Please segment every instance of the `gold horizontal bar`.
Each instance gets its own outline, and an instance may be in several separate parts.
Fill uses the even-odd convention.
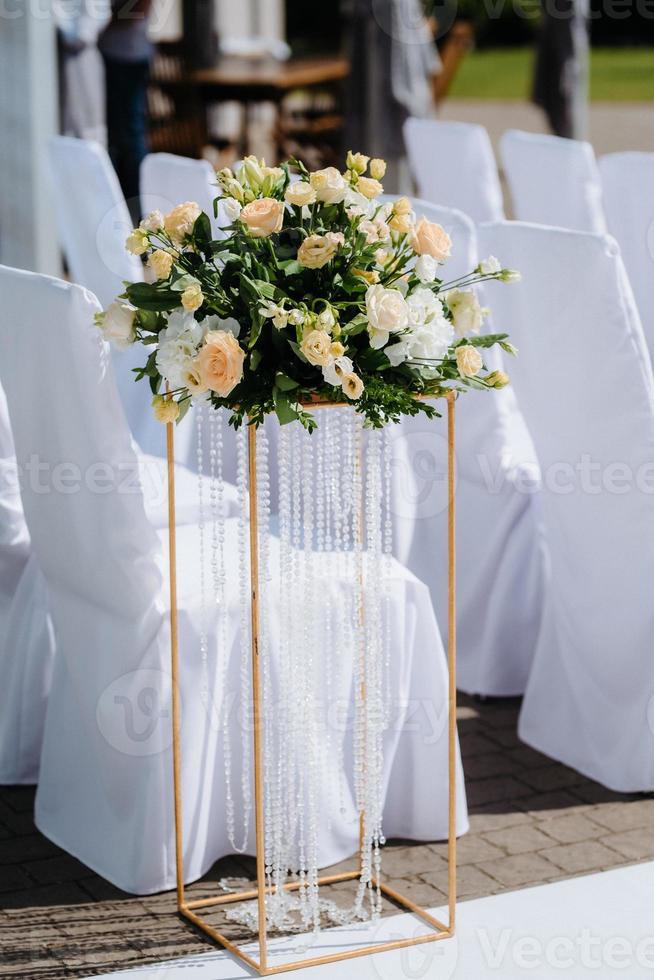
[[[187,909],[199,908],[250,900],[258,897],[258,889],[251,890],[212,897],[205,899],[199,899],[184,903]],[[354,879],[359,877],[359,871],[354,870],[349,872],[318,878],[318,886],[326,885]],[[282,887],[287,891],[298,890],[301,886],[301,881],[285,883]],[[265,893],[269,894],[276,891],[276,886],[266,886]]]
[[[387,895],[389,898],[423,920],[430,925],[442,931],[448,931],[449,927],[434,917],[428,912],[420,906],[382,882],[378,884],[383,894]],[[377,882],[373,880],[373,887],[378,887]]]
[[[179,913],[190,921],[205,933],[260,974],[263,975],[258,962],[234,943],[207,923],[199,916],[185,906],[180,906]]]
[[[300,406],[307,409],[332,408],[343,408],[352,407],[352,402],[335,402],[316,399],[317,400],[313,400],[309,400],[299,402]],[[437,400],[443,398],[449,401],[454,398],[454,392],[448,391],[442,395],[426,394],[415,394],[413,399],[418,401]]]

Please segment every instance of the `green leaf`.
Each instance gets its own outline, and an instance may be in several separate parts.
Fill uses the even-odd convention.
[[[211,241],[212,237],[212,230],[210,220],[206,213],[203,212],[199,215],[194,224],[193,231],[193,237],[197,243],[207,243]]]
[[[170,289],[158,287],[152,284],[138,282],[127,286],[126,295],[131,304],[141,310],[164,312],[172,310],[180,305],[179,294]]]
[[[297,420],[299,416],[296,408],[289,400],[286,394],[277,388],[273,388],[273,397],[276,414],[281,425],[285,425]]]
[[[177,419],[176,424],[180,423],[187,413],[191,405],[191,400],[190,396],[181,399],[178,403],[179,409],[179,414]]]
[[[281,372],[276,374],[275,379],[275,387],[282,391],[290,391],[299,387],[299,383]]]
[[[284,275],[288,277],[301,274],[304,270],[304,267],[295,259],[288,259],[279,263],[279,267],[284,270]]]
[[[357,365],[364,370],[368,372],[373,372],[386,370],[390,366],[390,362],[385,353],[381,350],[376,350],[372,348],[368,348],[359,354],[357,358]]]
[[[250,371],[256,371],[260,364],[262,359],[262,355],[260,351],[255,349],[251,351],[250,358]]]
[[[506,340],[508,338],[508,334],[485,334],[487,335],[482,335],[465,338],[459,343],[454,346],[461,346],[461,343],[482,348],[490,348],[496,344]]]

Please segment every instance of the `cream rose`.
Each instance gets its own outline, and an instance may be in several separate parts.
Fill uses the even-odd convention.
[[[333,204],[342,202],[345,196],[348,185],[340,172],[334,166],[310,173],[310,183],[316,193],[317,200],[329,204]]]
[[[369,287],[366,292],[366,309],[371,347],[378,349],[384,346],[388,341],[390,334],[404,329],[409,323],[409,309],[405,299],[397,289],[387,288],[380,284],[376,284]]]
[[[148,234],[146,230],[142,228],[135,228],[130,234],[126,240],[125,245],[126,250],[132,254],[137,255],[142,255],[147,251],[149,244]]]
[[[98,314],[97,321],[105,339],[110,342],[118,349],[123,350],[128,348],[136,339],[134,324],[136,313],[136,309],[130,305],[117,301],[112,302],[104,313]]]
[[[483,360],[478,350],[474,347],[470,345],[466,345],[456,348],[455,352],[457,367],[462,377],[475,377],[483,367]]]
[[[385,175],[387,167],[385,160],[378,158],[373,158],[370,162],[370,175],[377,180],[382,180]]]
[[[292,206],[301,207],[307,206],[316,202],[316,193],[311,184],[305,181],[295,181],[287,186],[285,193],[285,201]]]
[[[408,234],[412,229],[414,223],[411,214],[396,214],[394,213],[389,220],[388,224],[391,229],[401,234]]]
[[[153,412],[156,420],[164,424],[175,422],[179,416],[180,411],[179,406],[173,399],[164,397],[160,395],[155,395],[152,401]]]
[[[140,225],[141,229],[154,233],[163,229],[164,223],[164,217],[161,211],[156,209],[151,212],[141,221]]]
[[[430,222],[424,216],[412,228],[409,233],[409,240],[412,247],[418,255],[427,254],[442,262],[450,256],[452,244],[450,237],[439,224]]]
[[[372,199],[383,193],[383,186],[379,181],[371,177],[362,177],[357,180],[357,190],[367,198],[365,199]]]
[[[308,236],[302,243],[297,254],[297,260],[303,267],[315,269],[321,268],[329,262],[337,252],[339,241],[329,234],[325,236],[315,235]]]
[[[330,362],[331,356],[331,336],[326,331],[314,329],[308,332],[300,344],[300,349],[308,361],[315,366],[323,366]]]
[[[271,198],[262,198],[251,202],[242,209],[239,220],[245,225],[252,236],[256,238],[264,238],[278,232],[282,229],[284,212],[284,203]]]
[[[364,388],[362,379],[354,373],[348,373],[343,376],[342,381],[342,389],[347,398],[354,400],[359,399],[363,392]]]
[[[207,389],[214,391],[221,397],[227,397],[242,379],[245,354],[232,332],[220,330],[210,331],[206,334],[205,343],[195,359],[194,366],[197,370],[200,384]]]
[[[148,261],[148,265],[152,270],[158,280],[163,280],[169,278],[174,262],[174,258],[172,254],[162,249],[158,249],[153,252]]]
[[[204,300],[204,295],[199,282],[194,282],[187,287],[182,294],[181,298],[181,302],[184,309],[189,312],[194,312],[201,307]]]
[[[193,230],[195,222],[202,212],[200,206],[195,202],[186,202],[174,208],[164,219],[164,229],[173,241],[181,244]]]

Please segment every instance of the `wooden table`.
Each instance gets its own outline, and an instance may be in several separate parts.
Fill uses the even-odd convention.
[[[245,108],[239,148],[244,156],[248,151],[248,108],[253,104],[264,102],[273,102],[277,109],[277,122],[279,123],[281,102],[289,92],[300,89],[340,87],[350,72],[350,64],[347,58],[339,56],[322,56],[313,58],[293,59],[283,62],[267,59],[256,60],[242,57],[223,57],[213,67],[193,70],[187,75],[187,80],[198,87],[205,105],[217,102],[234,101],[242,103]],[[277,124],[276,135],[278,146],[281,135]]]

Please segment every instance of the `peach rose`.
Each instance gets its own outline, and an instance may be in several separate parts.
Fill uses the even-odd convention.
[[[458,371],[462,377],[473,377],[477,375],[483,366],[483,360],[478,350],[473,345],[465,345],[456,348],[455,353]]]
[[[173,241],[181,244],[185,239],[193,230],[195,222],[202,212],[200,206],[195,202],[186,202],[174,208],[164,219],[164,229]]]
[[[357,183],[357,190],[368,199],[372,199],[383,193],[383,187],[379,180],[377,180],[371,177],[365,177],[361,176]]]
[[[172,254],[162,249],[157,249],[151,255],[148,261],[148,265],[152,270],[158,280],[163,280],[169,278],[174,262],[174,258]]]
[[[324,236],[315,234],[307,237],[302,243],[297,254],[297,260],[303,267],[315,269],[321,268],[333,258],[338,248],[339,240],[336,233],[329,233]]]
[[[272,198],[262,198],[253,201],[242,209],[239,220],[245,225],[252,236],[256,238],[268,237],[282,229],[284,212],[284,203]]]
[[[194,282],[183,291],[181,298],[181,302],[184,309],[188,312],[194,312],[201,307],[204,301],[204,297],[200,282]]]
[[[228,331],[218,330],[207,332],[204,345],[200,350],[195,360],[199,383],[204,388],[214,391],[221,397],[227,397],[241,380],[243,376],[243,365],[245,357],[245,353],[232,333]]]
[[[427,254],[442,262],[450,256],[452,244],[450,237],[439,224],[430,222],[423,216],[409,232],[409,240],[412,247],[418,255]]]

